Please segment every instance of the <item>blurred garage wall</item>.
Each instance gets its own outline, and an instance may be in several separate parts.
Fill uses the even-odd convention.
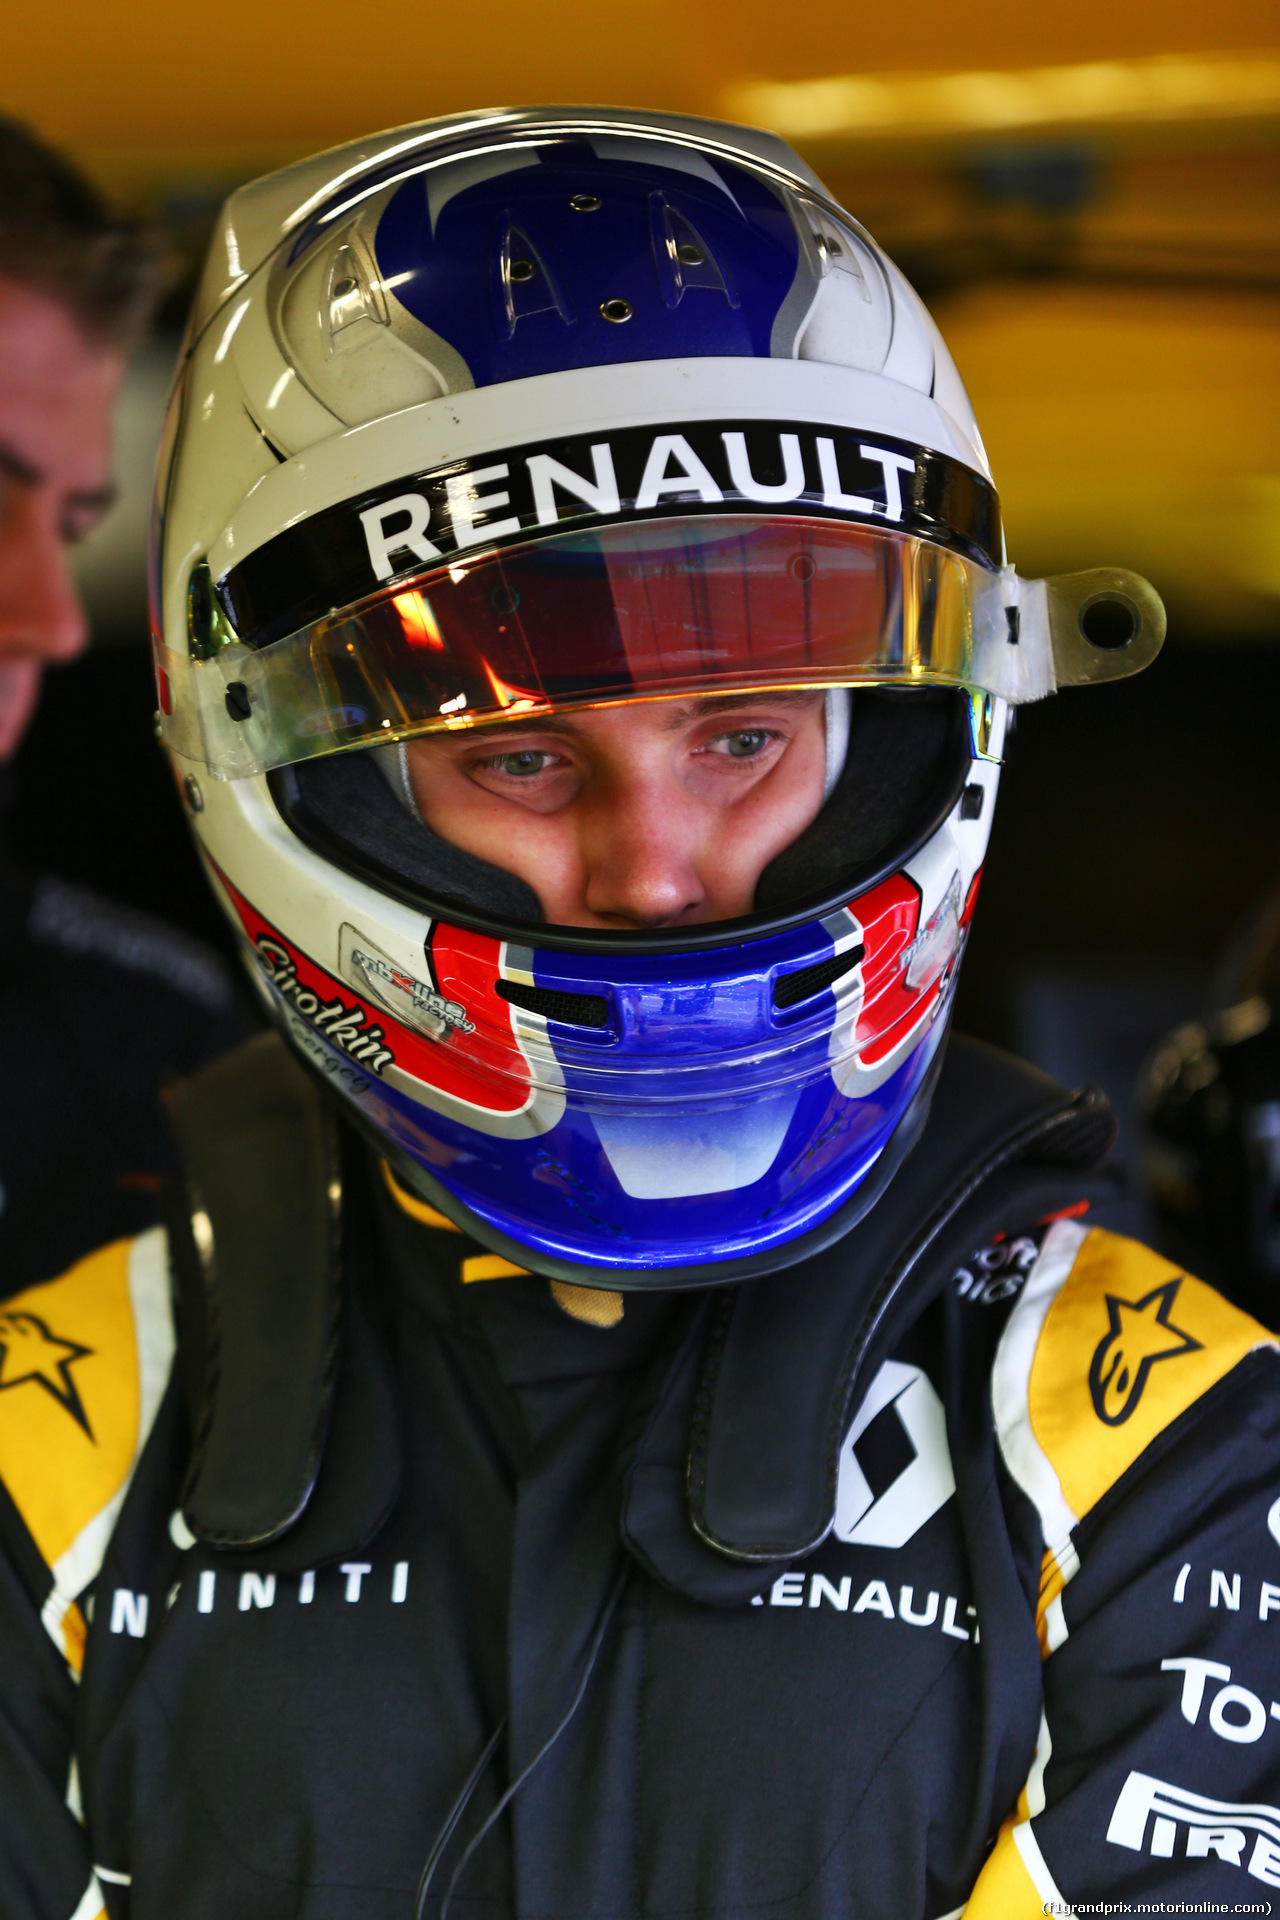
[[[1280,864],[1280,31],[1273,9],[1239,0],[1081,0],[1070,8],[919,0],[910,9],[736,0],[591,8],[579,0],[434,11],[392,0],[363,11],[338,0],[180,8],[143,0],[92,11],[70,0],[0,1],[0,104],[73,152],[120,201],[152,213],[169,235],[176,266],[166,330],[139,356],[119,425],[124,502],[82,557],[101,652],[56,679],[23,759],[15,836],[31,854],[216,930],[148,738],[142,560],[150,455],[191,275],[218,200],[242,178],[376,128],[465,108],[546,100],[607,102],[754,120],[783,132],[896,257],[931,302],[977,405],[1003,501],[1011,553],[1026,573],[1117,561],[1146,571],[1170,604],[1171,641],[1149,676],[1104,694],[1065,696],[1023,713],[997,820],[984,902],[963,978],[961,1017],[994,1037],[1022,1044],[1073,1079],[1098,1071],[1116,1090],[1159,1025],[1194,1003],[1213,956]],[[80,778],[64,777],[71,742]]]

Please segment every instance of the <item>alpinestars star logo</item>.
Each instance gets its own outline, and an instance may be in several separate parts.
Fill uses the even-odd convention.
[[[64,1408],[92,1441],[92,1430],[70,1370],[75,1362],[92,1354],[92,1349],[55,1335],[40,1317],[25,1311],[0,1312],[0,1392],[35,1382]]]
[[[1171,1314],[1181,1283],[1181,1276],[1154,1289],[1135,1302],[1107,1294],[1109,1329],[1093,1353],[1089,1373],[1089,1386],[1095,1413],[1105,1424],[1116,1427],[1129,1419],[1139,1404],[1153,1365],[1202,1348],[1200,1342],[1173,1324]]]

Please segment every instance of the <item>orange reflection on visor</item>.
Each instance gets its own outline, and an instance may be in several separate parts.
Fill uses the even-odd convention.
[[[424,594],[415,589],[392,596],[392,603],[400,617],[405,638],[410,646],[425,646],[440,651],[444,650],[445,643],[429,601]]]
[[[965,652],[969,635],[967,563],[945,549],[871,530],[791,519],[783,521],[673,521],[542,540],[439,570],[416,585],[319,624],[311,636],[315,667],[338,667],[338,631],[374,683],[396,687],[397,725],[418,729],[491,715],[736,687],[838,684],[875,676],[950,677]],[[352,705],[358,696],[351,687],[325,705]]]

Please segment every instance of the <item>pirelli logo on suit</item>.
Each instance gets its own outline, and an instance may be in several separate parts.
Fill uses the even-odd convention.
[[[782,514],[859,522],[929,539],[989,568],[1000,565],[1001,535],[997,495],[985,477],[951,457],[888,436],[813,423],[731,420],[599,432],[490,452],[405,476],[288,527],[235,565],[217,582],[218,597],[239,638],[263,646],[329,611],[357,603],[392,581],[480,549],[493,549],[562,529],[567,532],[693,514]]]
[[[1214,1860],[1245,1871],[1268,1886],[1280,1888],[1280,1808],[1257,1802],[1241,1803],[1212,1798],[1134,1770],[1129,1772],[1114,1807],[1106,1837],[1110,1844],[1159,1859]],[[1267,1906],[1237,1906],[1237,1911],[1270,1911]]]

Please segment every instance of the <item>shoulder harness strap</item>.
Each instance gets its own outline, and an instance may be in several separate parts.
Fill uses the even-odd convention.
[[[690,1520],[703,1542],[731,1560],[759,1565],[806,1554],[820,1544],[833,1522],[840,1446],[858,1393],[967,1254],[1016,1210],[1062,1205],[1064,1177],[1075,1181],[1104,1157],[1114,1136],[1114,1119],[1103,1095],[1092,1090],[1072,1096],[1042,1073],[978,1043],[952,1038],[927,1127],[880,1201],[840,1242],[791,1272],[729,1290],[716,1302],[705,1345],[689,1443],[687,1493]]]
[[[332,1409],[338,1364],[341,1309],[339,1231],[342,1197],[337,1131],[322,1094],[276,1033],[260,1035],[169,1089],[167,1099],[182,1166],[181,1204],[172,1231],[181,1333],[197,1328],[203,1306],[203,1340],[186,1340],[188,1352],[203,1346],[203,1379],[189,1377],[195,1447],[182,1499],[183,1516],[195,1538],[221,1549],[259,1548],[279,1538],[300,1518],[316,1482]]]

